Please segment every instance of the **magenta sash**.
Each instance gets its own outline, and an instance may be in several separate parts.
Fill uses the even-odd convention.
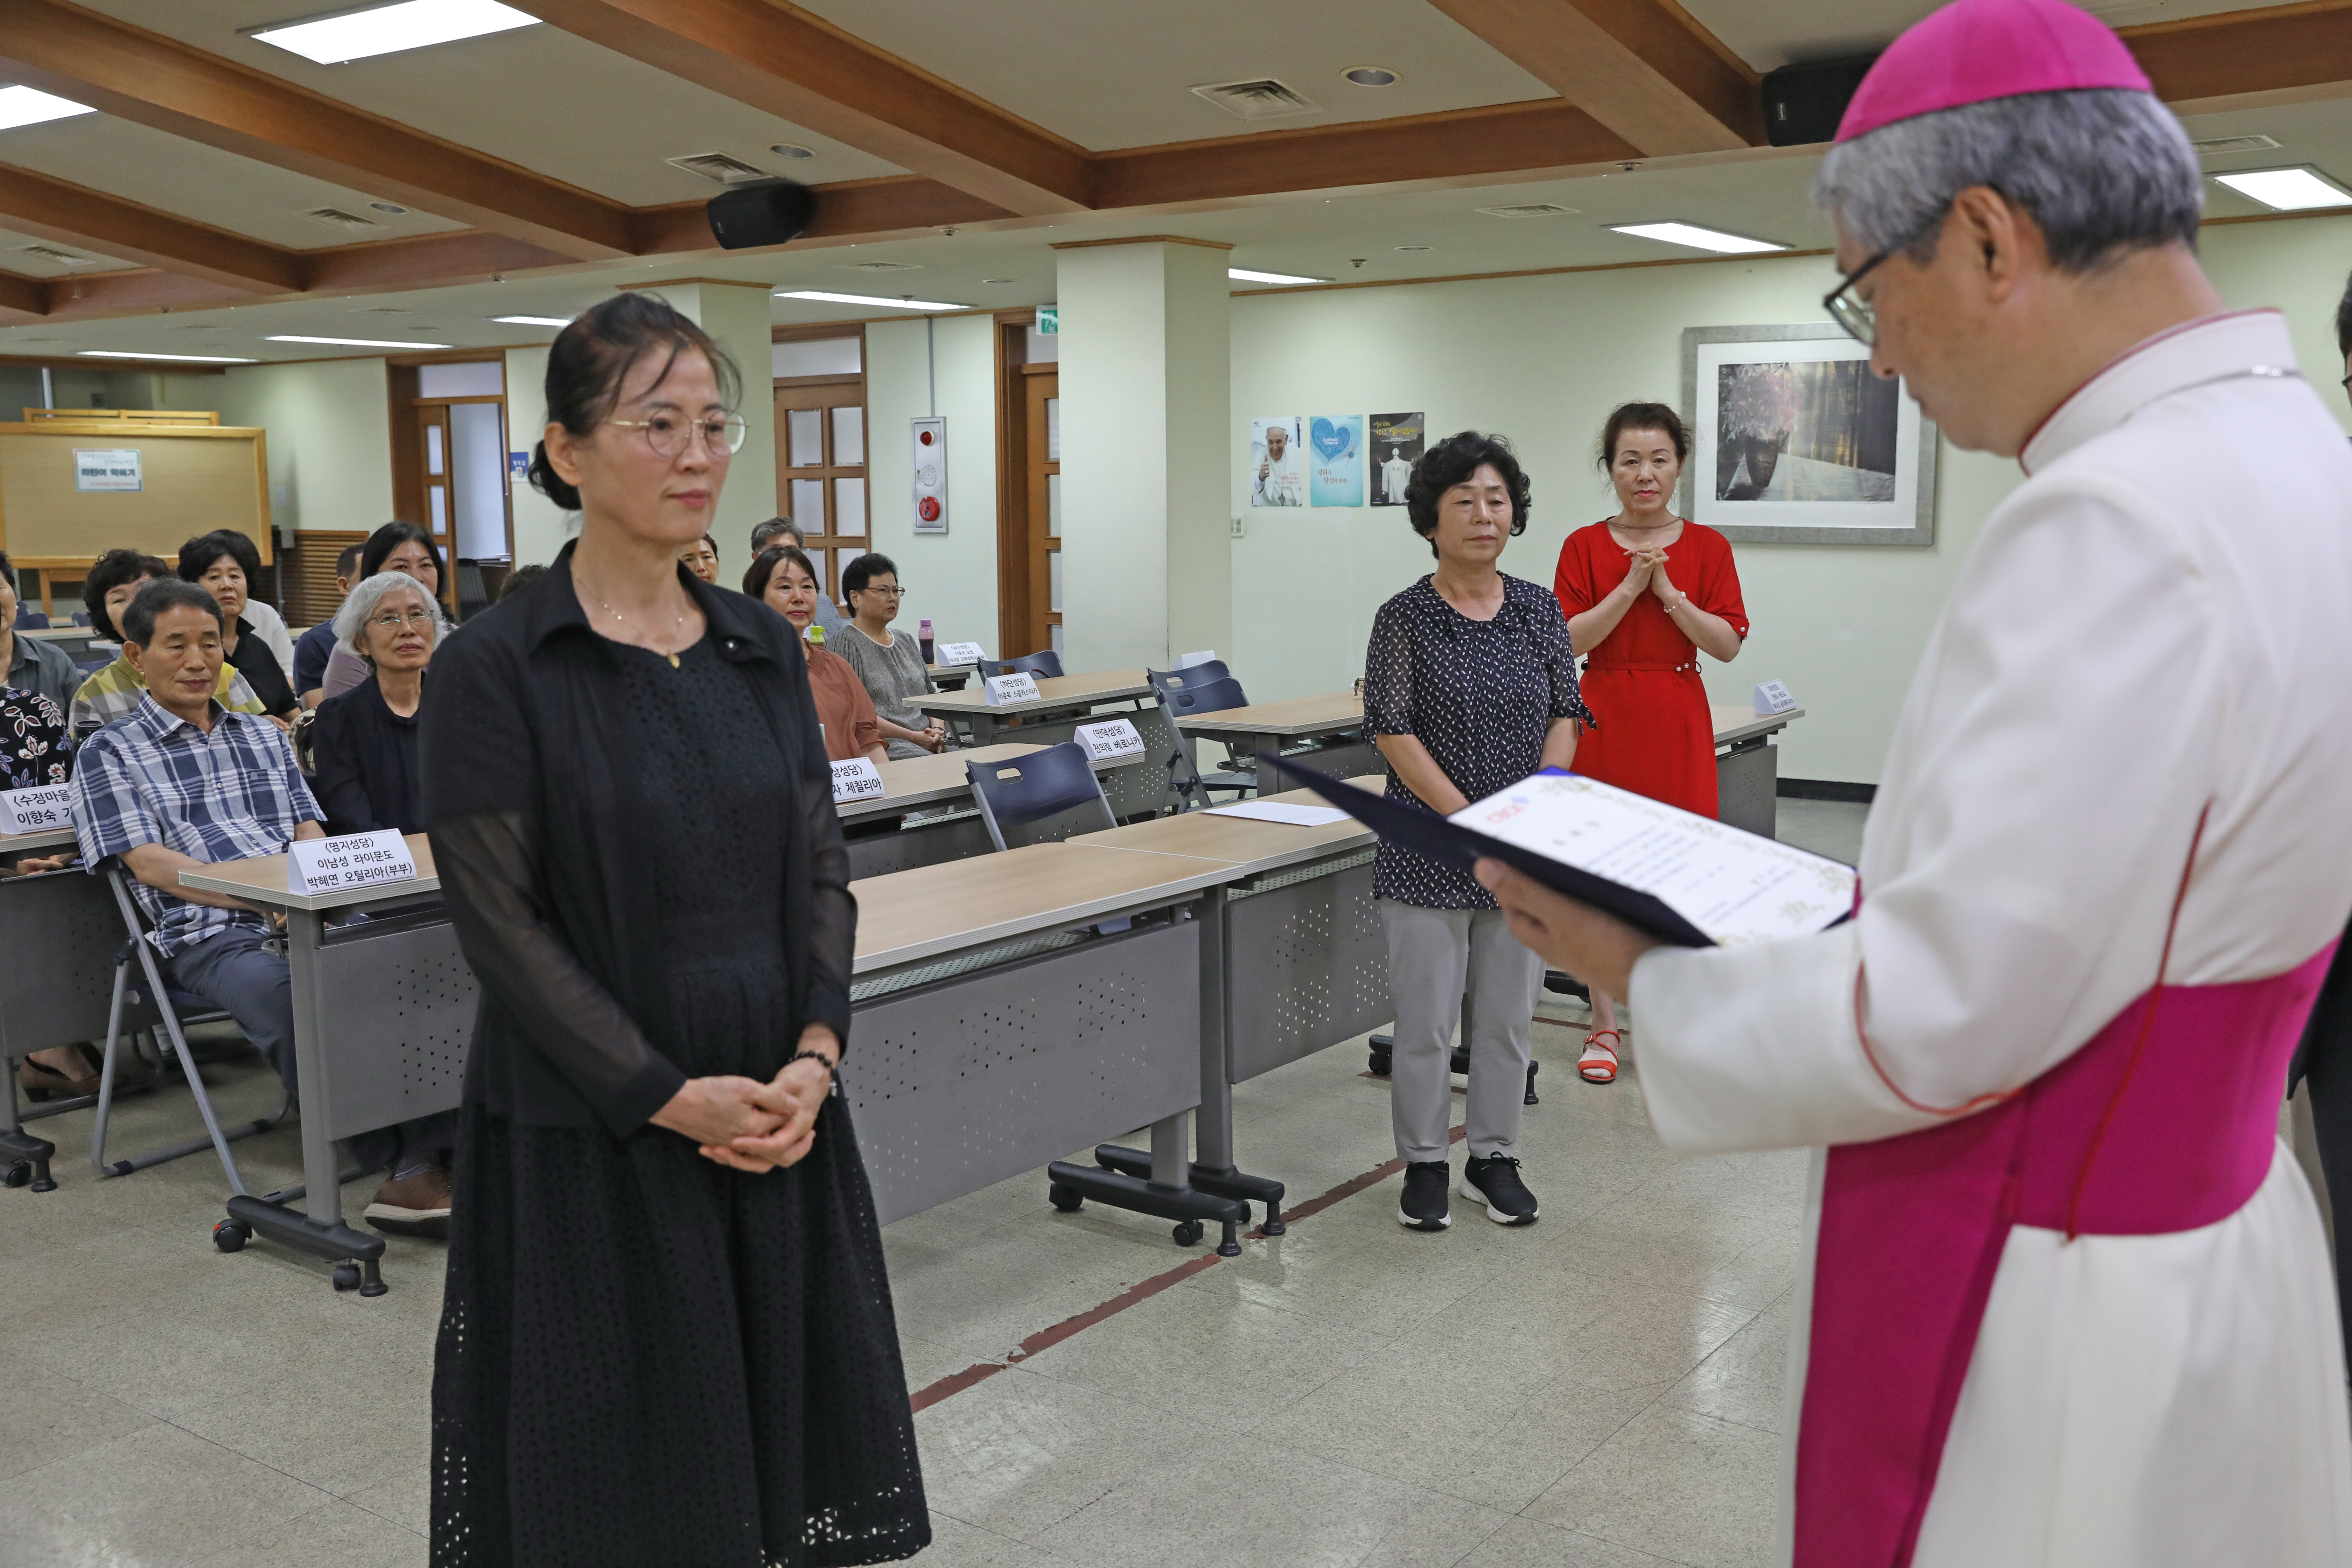
[[[2016,1224],[2080,1235],[2153,1235],[2195,1229],[2224,1219],[2247,1204],[2270,1171],[2287,1068],[2336,944],[2333,942],[2291,971],[2259,980],[2203,987],[2159,986],[2139,996],[2079,1051],[1995,1107],[1906,1135],[1828,1151],[1815,1267],[1808,1368],[1796,1457],[1795,1568],[1903,1568],[1909,1563],[2009,1228]]]

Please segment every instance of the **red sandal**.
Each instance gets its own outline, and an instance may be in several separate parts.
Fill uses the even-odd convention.
[[[1610,1029],[1595,1031],[1585,1037],[1583,1052],[1577,1064],[1580,1076],[1589,1082],[1604,1085],[1612,1082],[1617,1075],[1619,1061],[1616,1050],[1612,1045],[1603,1043],[1603,1036],[1622,1043],[1621,1031]]]

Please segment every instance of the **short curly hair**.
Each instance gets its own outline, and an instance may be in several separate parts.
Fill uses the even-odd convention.
[[[1466,429],[1429,448],[1415,463],[1405,491],[1406,514],[1415,532],[1428,542],[1433,557],[1438,553],[1434,540],[1441,500],[1448,490],[1469,480],[1480,466],[1492,466],[1502,479],[1512,499],[1512,536],[1525,532],[1531,502],[1531,486],[1507,437]]]

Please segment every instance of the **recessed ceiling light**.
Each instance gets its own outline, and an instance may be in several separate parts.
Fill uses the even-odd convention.
[[[1718,253],[1742,254],[1780,251],[1787,246],[1725,233],[1679,222],[1609,226],[1615,232]]]
[[[129,360],[211,363],[253,363],[258,362],[251,358],[118,351],[77,351],[77,357],[91,357]]]
[[[405,216],[411,209],[397,204],[381,201],[375,201],[369,204],[372,210],[393,216]]]
[[[0,88],[0,130],[21,127],[97,111],[92,108],[25,86],[18,85]]]
[[[1325,278],[1292,275],[1243,268],[1228,268],[1228,276],[1230,279],[1286,285],[1325,283],[1332,280]]]
[[[529,315],[504,315],[488,319],[499,323],[562,328],[570,324],[572,318],[560,318]]]
[[[1433,247],[1426,245],[1402,245],[1393,247],[1400,252],[1426,252],[1432,250]]]
[[[770,150],[772,153],[783,158],[797,160],[812,159],[816,155],[812,149],[798,144],[780,143],[771,145]]]
[[[2212,176],[2220,183],[2264,205],[2277,211],[2299,211],[2352,205],[2352,193],[2308,166],[2228,173]]]
[[[452,348],[448,344],[376,340],[362,340],[339,337],[299,335],[266,335],[263,341],[319,345],[364,347],[405,350],[429,350]]]
[[[1400,79],[1399,73],[1383,67],[1365,65],[1348,68],[1341,72],[1342,79],[1353,85],[1376,88],[1392,85]]]
[[[331,65],[539,25],[539,18],[493,0],[397,0],[393,4],[247,29],[243,35],[297,54],[321,65]]]
[[[971,308],[964,304],[878,297],[819,290],[778,290],[775,297],[824,302],[918,310],[952,310]]]

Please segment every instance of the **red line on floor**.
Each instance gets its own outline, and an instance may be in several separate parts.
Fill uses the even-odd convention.
[[[957,1394],[1010,1367],[1207,1269],[1223,1260],[1212,1251],[1194,1258],[1126,1289],[1115,1297],[1024,1338],[1003,1362],[980,1362],[937,1380],[910,1394],[911,1410],[919,1412]],[[1320,1212],[1402,1171],[1405,1163],[1398,1158],[1336,1185],[1317,1197],[1286,1209],[1284,1216],[1286,1226]],[[1460,1142],[1466,1134],[1466,1125],[1452,1128],[1448,1142]],[[1265,1239],[1262,1227],[1254,1227],[1246,1234],[1250,1239]]]

